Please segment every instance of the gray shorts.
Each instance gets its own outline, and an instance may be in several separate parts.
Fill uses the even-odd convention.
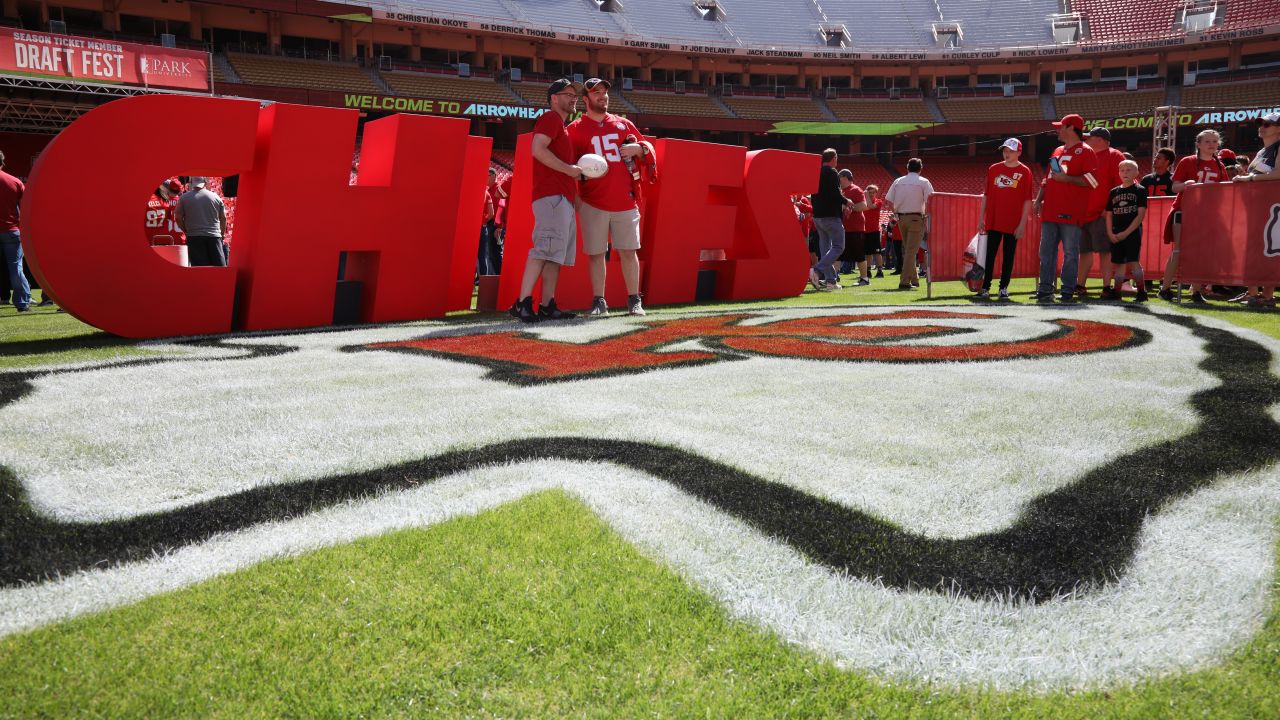
[[[1080,252],[1092,252],[1105,253],[1109,256],[1112,249],[1112,244],[1109,239],[1105,222],[1105,215],[1100,217],[1081,226],[1081,233]]]
[[[637,208],[624,211],[611,212],[598,209],[583,201],[579,209],[584,252],[588,255],[597,255],[605,253],[611,237],[613,249],[621,250],[640,250],[640,214]]]
[[[556,263],[565,266],[573,266],[576,258],[576,217],[574,204],[563,195],[555,195],[537,199],[531,204],[535,220],[532,238],[533,247],[530,252],[529,257]]]

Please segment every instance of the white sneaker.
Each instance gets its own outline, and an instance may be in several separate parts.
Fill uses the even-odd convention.
[[[1000,288],[998,296],[999,300],[1009,300],[1009,292],[1007,288]]]
[[[609,313],[607,303],[603,297],[597,296],[593,299],[593,304],[588,314],[589,317],[607,317]]]
[[[976,293],[976,297],[980,299],[989,299],[989,291],[986,289],[982,289]]]
[[[646,313],[642,305],[642,298],[641,294],[628,295],[628,310],[630,315],[637,316],[645,316]]]

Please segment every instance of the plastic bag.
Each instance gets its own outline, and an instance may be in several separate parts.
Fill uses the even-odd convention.
[[[985,275],[985,269],[987,241],[987,234],[974,234],[964,252],[962,266],[964,271],[963,279],[970,291],[977,292],[982,286]]]

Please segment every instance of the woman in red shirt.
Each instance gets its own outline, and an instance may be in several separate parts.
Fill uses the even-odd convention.
[[[1212,183],[1229,181],[1226,168],[1216,155],[1222,139],[1216,130],[1208,129],[1198,133],[1196,140],[1197,154],[1181,158],[1174,171],[1172,190],[1177,194],[1171,212],[1170,224],[1173,250],[1168,260],[1159,294],[1160,298],[1170,302],[1174,296],[1171,288],[1178,272],[1182,217],[1180,206],[1182,198],[1181,193],[1186,187],[1199,183]],[[1191,302],[1198,304],[1205,304],[1204,292],[1208,290],[1207,284],[1192,288]]]
[[[876,271],[875,277],[882,278],[884,262],[881,251],[880,218],[883,200],[878,197],[879,189],[877,185],[872,184],[865,187],[865,196],[868,207],[864,214],[864,248],[865,256],[860,268],[861,278],[870,279],[870,266],[874,264]]]

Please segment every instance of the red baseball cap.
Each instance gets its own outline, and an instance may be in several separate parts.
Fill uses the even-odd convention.
[[[1052,123],[1054,127],[1068,126],[1076,128],[1078,130],[1083,130],[1084,126],[1084,120],[1079,114],[1070,114],[1063,117],[1061,121]]]
[[[175,178],[169,178],[164,184],[170,191],[179,193],[182,192],[182,183]]]
[[[1230,160],[1234,162],[1237,158],[1236,153],[1232,150],[1223,148],[1218,151],[1218,158],[1221,160]]]

